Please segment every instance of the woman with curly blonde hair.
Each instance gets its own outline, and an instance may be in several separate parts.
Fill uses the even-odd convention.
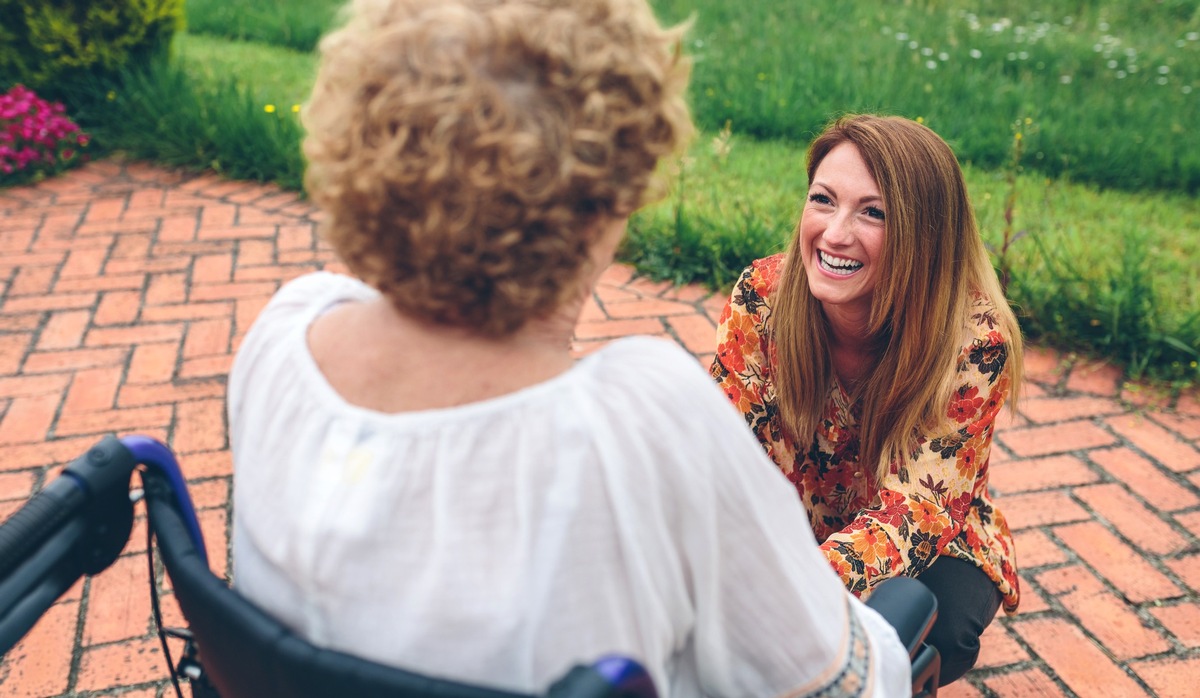
[[[824,552],[851,592],[865,596],[882,580],[899,575],[918,577],[939,597],[939,616],[929,639],[942,655],[941,684],[956,680],[976,662],[980,635],[1001,605],[1014,613],[1019,599],[1013,540],[1003,515],[993,506],[988,489],[989,456],[995,420],[1005,402],[1012,402],[1021,379],[1022,337],[978,232],[960,168],[952,150],[930,128],[901,117],[853,115],[835,120],[809,147],[807,170],[810,190],[788,252],[754,262],[741,276],[720,319],[717,354],[710,372],[799,493]]]
[[[318,273],[291,282],[267,305],[240,347],[228,388],[234,470],[233,547],[236,585],[242,593],[315,643],[414,671],[522,692],[542,691],[573,664],[616,652],[643,661],[663,695],[761,696],[823,691],[831,695],[900,695],[908,689],[909,661],[890,626],[846,592],[825,561],[789,488],[694,359],[673,343],[645,338],[622,339],[575,363],[568,348],[582,305],[614,254],[630,213],[654,192],[656,166],[692,132],[684,98],[688,66],[679,49],[681,30],[662,30],[643,0],[356,0],[345,25],[324,39],[318,80],[305,113],[308,192],[323,211],[322,232],[357,278]],[[786,541],[768,535],[783,527],[800,532]]]

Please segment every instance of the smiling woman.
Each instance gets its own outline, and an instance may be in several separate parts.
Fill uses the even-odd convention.
[[[832,123],[812,144],[808,156],[809,195],[788,252],[753,262],[735,287],[718,329],[718,350],[711,371],[771,457],[798,490],[824,554],[852,592],[867,596],[880,581],[898,575],[917,577],[938,595],[940,615],[929,639],[943,656],[941,684],[953,682],[976,662],[981,634],[1000,606],[1015,613],[1019,597],[1012,538],[1003,516],[993,508],[988,492],[988,457],[994,420],[1021,378],[1021,337],[977,230],[960,169],[951,149],[927,127],[899,117],[849,116]]]

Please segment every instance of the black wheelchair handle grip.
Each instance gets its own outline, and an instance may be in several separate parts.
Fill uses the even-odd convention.
[[[13,570],[25,560],[29,555],[70,518],[74,517],[87,498],[83,486],[70,475],[64,474],[55,479],[45,488],[30,499],[0,526],[0,570]]]

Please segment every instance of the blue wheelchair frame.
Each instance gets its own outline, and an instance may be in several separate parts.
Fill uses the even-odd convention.
[[[189,629],[163,628],[154,583],[152,541],[148,540],[152,605],[172,683],[181,698],[178,675],[188,678],[194,698],[373,696],[381,698],[534,698],[515,693],[430,677],[314,646],[240,596],[210,570],[203,537],[185,481],[174,455],[164,444],[144,436],[108,437],[68,465],[61,474],[0,526],[0,657],[21,639],[48,608],[82,576],[98,574],[114,562],[128,541],[134,518],[130,479],[136,469],[141,473],[148,520],[148,538],[154,538]],[[901,578],[882,583],[868,602],[894,626],[913,659],[914,696],[936,696],[939,657],[924,641],[936,615],[936,599],[918,581]],[[545,698],[656,698],[657,692],[646,670],[633,659],[611,655],[588,665],[577,665],[547,689]],[[167,636],[182,638],[186,647],[177,667],[171,660]]]

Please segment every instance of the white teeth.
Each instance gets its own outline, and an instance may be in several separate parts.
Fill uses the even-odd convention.
[[[825,270],[835,274],[844,275],[848,275],[853,273],[863,267],[863,263],[850,259],[835,257],[818,250],[817,253],[820,266]]]

